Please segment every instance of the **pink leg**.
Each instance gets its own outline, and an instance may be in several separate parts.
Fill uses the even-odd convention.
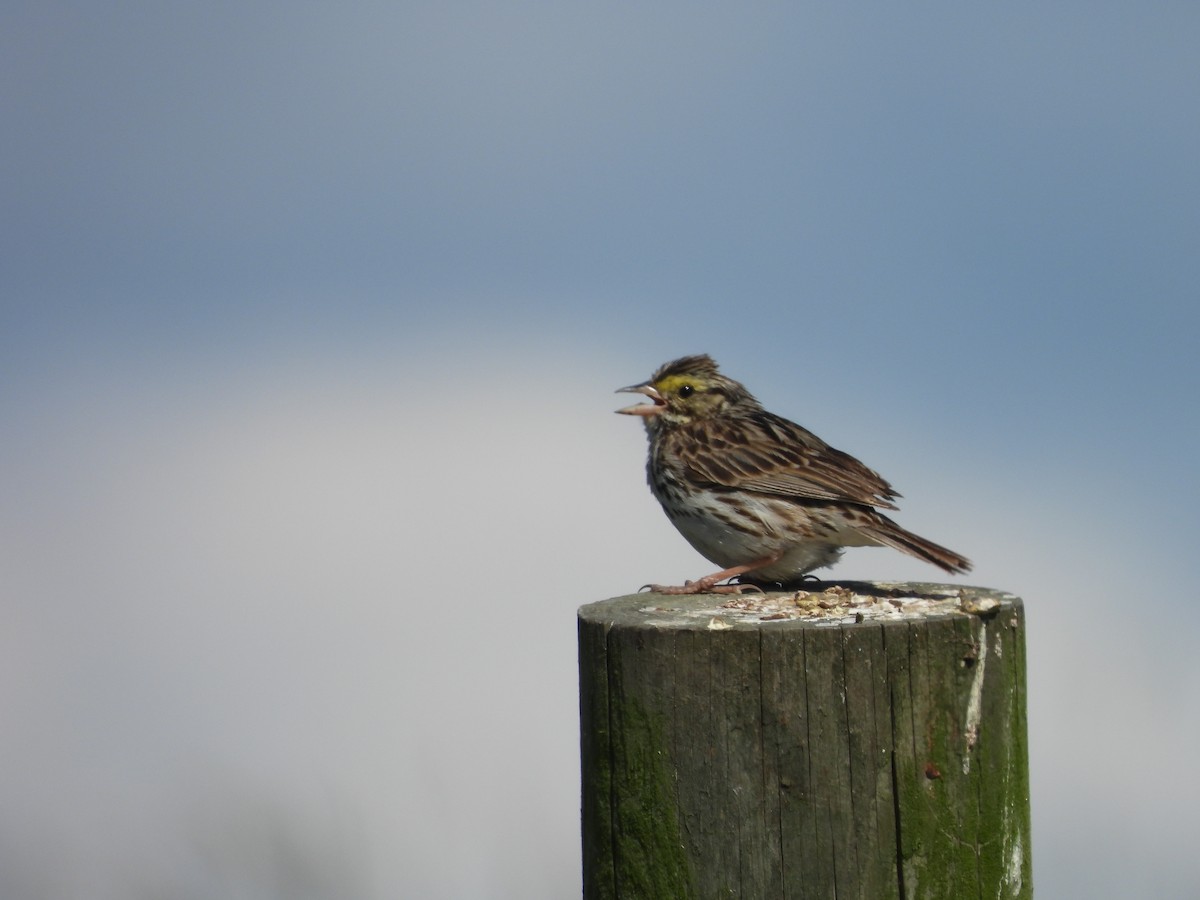
[[[701,593],[738,594],[747,590],[762,590],[752,585],[733,584],[719,585],[724,580],[738,576],[770,564],[778,560],[779,556],[775,555],[759,559],[747,564],[731,567],[709,575],[695,581],[688,581],[682,586],[645,585],[653,592],[674,595],[697,594]]]

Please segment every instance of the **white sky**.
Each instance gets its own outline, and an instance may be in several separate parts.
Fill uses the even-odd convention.
[[[117,8],[11,3],[0,14],[0,107],[5,123],[0,311],[0,706],[0,894],[6,897],[569,897],[578,892],[576,606],[708,570],[663,518],[643,484],[643,436],[611,393],[681,353],[708,351],[767,404],[877,468],[905,494],[900,522],[975,559],[969,582],[1013,590],[1028,602],[1035,881],[1039,895],[1111,898],[1200,894],[1200,791],[1186,775],[1200,732],[1200,691],[1187,640],[1199,480],[1195,463],[1200,212],[1197,11],[1166,5],[1031,4],[986,12],[936,3],[893,9],[521,4],[504,6],[208,4],[190,9],[133,3]],[[834,572],[841,577],[929,579],[938,573],[892,552],[857,551]]]

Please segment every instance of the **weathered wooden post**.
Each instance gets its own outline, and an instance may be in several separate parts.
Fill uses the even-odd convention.
[[[668,898],[1000,898],[1032,896],[1025,707],[1024,613],[1020,599],[1001,592],[944,585],[846,583],[810,593],[676,596],[641,594],[586,605],[579,610],[584,896],[589,899],[664,900]]]

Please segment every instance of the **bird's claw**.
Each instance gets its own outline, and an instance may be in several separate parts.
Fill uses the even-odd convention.
[[[759,586],[751,584],[717,584],[706,579],[701,579],[696,581],[686,581],[682,586],[670,586],[654,584],[643,585],[639,592],[648,589],[652,592],[670,595],[717,594],[739,594],[745,591],[751,590],[763,592]]]

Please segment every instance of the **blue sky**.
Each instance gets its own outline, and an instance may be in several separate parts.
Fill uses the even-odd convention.
[[[967,581],[1016,591],[1028,601],[1035,883],[1046,896],[1190,895],[1200,890],[1198,790],[1184,777],[1200,725],[1186,619],[1196,540],[1200,197],[1198,11],[1176,4],[857,5],[251,4],[8,4],[0,15],[0,102],[4,120],[0,287],[0,568],[5,574],[0,703],[9,736],[0,775],[0,894],[94,897],[167,890],[177,896],[273,896],[275,847],[315,860],[311,896],[564,897],[578,890],[574,613],[578,604],[708,571],[657,510],[642,481],[643,437],[610,393],[681,353],[709,352],[766,403],[882,471],[906,496],[900,522],[974,558]],[[853,551],[835,572],[845,577],[930,579],[938,573],[885,551]]]

